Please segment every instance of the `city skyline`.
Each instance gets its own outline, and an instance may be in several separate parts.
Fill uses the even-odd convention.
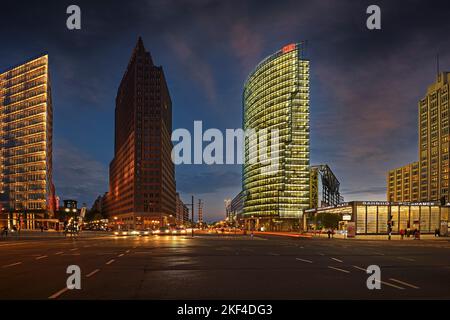
[[[43,20],[24,23],[11,20],[15,12],[26,15],[20,4],[6,4],[7,15],[0,23],[18,29],[13,38],[7,38],[0,56],[0,70],[4,70],[44,51],[48,52],[50,57],[55,115],[54,164],[56,192],[62,198],[76,198],[90,206],[98,195],[108,190],[108,165],[113,153],[114,97],[130,51],[139,35],[145,39],[149,50],[167,70],[169,87],[174,101],[174,128],[192,128],[193,120],[202,120],[208,128],[237,128],[241,126],[241,94],[246,76],[259,61],[285,44],[308,39],[308,57],[311,61],[311,163],[329,163],[340,178],[343,196],[349,200],[383,200],[386,194],[385,177],[387,170],[412,161],[417,153],[417,103],[427,85],[435,78],[435,54],[441,53],[441,70],[448,70],[450,47],[444,41],[442,23],[449,23],[437,18],[413,19],[419,13],[427,12],[428,8],[399,8],[398,4],[384,4],[383,27],[394,29],[389,36],[370,33],[363,29],[365,4],[351,7],[349,3],[315,5],[310,3],[284,2],[278,6],[273,3],[265,4],[260,11],[250,12],[256,3],[249,1],[232,11],[229,5],[213,2],[194,2],[186,17],[170,27],[164,23],[165,33],[149,32],[150,26],[158,26],[162,18],[153,16],[144,21],[134,2],[122,13],[116,3],[104,10],[97,5],[82,2],[84,25],[77,35],[64,28],[64,21],[53,18],[41,8]],[[188,204],[191,193],[205,200],[205,211],[212,221],[224,216],[223,199],[234,196],[240,189],[240,166],[177,166],[177,189]],[[184,6],[174,8],[160,3],[164,18],[182,13]],[[124,14],[136,15],[136,20],[121,31]],[[270,9],[274,18],[268,23],[261,23],[262,13]],[[57,33],[50,38],[45,35],[50,27]],[[223,22],[225,31],[215,25],[216,20]],[[374,62],[373,57],[381,54],[386,58]],[[210,41],[219,38],[226,39],[223,43]],[[147,15],[153,7],[149,6],[143,10]],[[64,11],[66,3],[56,4]],[[205,32],[196,37],[198,29]],[[231,15],[234,19],[227,20],[226,15]]]

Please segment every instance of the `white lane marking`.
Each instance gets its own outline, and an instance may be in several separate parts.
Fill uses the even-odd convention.
[[[127,250],[126,253],[129,253],[130,251],[131,250]]]
[[[17,263],[12,263],[7,265],[1,266],[4,268],[10,267],[22,264],[22,262],[15,262]]]
[[[72,254],[68,253],[70,254],[61,254],[64,256],[79,256],[82,254],[78,253],[70,253]]]
[[[36,257],[35,260],[38,260],[49,257],[47,255],[43,255],[43,256]]]
[[[70,251],[74,251],[79,249],[77,248],[74,248],[70,249]]]
[[[55,253],[55,255],[60,255],[64,253],[65,252],[62,251]]]
[[[106,261],[106,265],[108,265],[114,262],[115,260],[116,259],[113,259],[109,260],[107,263]]]
[[[312,263],[312,261],[310,260],[298,258],[295,259],[301,261],[308,263]]]
[[[338,262],[343,263],[343,261],[339,259],[335,258],[330,258],[333,260]]]
[[[123,252],[122,254],[118,255],[118,257],[120,257],[124,256]]]
[[[379,282],[385,285],[390,286],[396,288],[400,290],[404,290],[404,288],[399,286],[397,286],[393,284],[383,281],[377,280],[374,281]]]
[[[334,267],[330,266],[328,266],[328,268],[336,270],[342,272],[346,273],[350,273],[350,271]]]
[[[402,257],[398,257],[396,258],[401,259],[407,261],[412,261],[410,262],[415,261],[415,259]]]
[[[91,246],[91,245],[85,245],[84,248],[92,247]]]
[[[362,268],[358,266],[352,265],[353,268],[354,266],[354,268],[362,271],[367,272],[367,269]]]
[[[63,289],[62,289],[54,294],[48,297],[48,299],[55,299],[57,298],[64,293],[69,290],[67,287]]]
[[[275,253],[269,252],[271,253],[267,253],[270,255],[274,256],[278,256],[281,254]]]
[[[389,280],[393,281],[406,286],[416,289],[420,289],[420,287],[418,287],[409,283],[395,279],[396,278],[390,278]]]
[[[319,255],[324,256],[324,253],[319,253]]]
[[[86,278],[88,278],[92,276],[100,271],[100,269],[97,269],[95,270],[90,273],[86,275]]]

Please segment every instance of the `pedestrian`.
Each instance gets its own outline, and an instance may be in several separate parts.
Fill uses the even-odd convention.
[[[404,239],[405,231],[406,230],[402,229],[400,230],[400,234],[402,241]]]
[[[440,235],[440,231],[437,227],[435,230],[435,237],[439,237]]]
[[[332,238],[331,237],[331,231],[329,228],[327,231],[328,239]]]
[[[7,238],[8,234],[8,227],[6,226],[3,227],[2,235],[6,236],[4,237]]]
[[[44,227],[41,223],[41,225],[40,228],[42,233],[44,231]]]

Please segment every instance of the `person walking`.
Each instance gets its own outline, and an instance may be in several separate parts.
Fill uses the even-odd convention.
[[[401,240],[403,240],[404,239],[405,231],[406,230],[402,229],[400,231]]]
[[[327,231],[328,239],[332,238],[331,237],[331,231],[329,228]]]
[[[5,236],[6,239],[8,235],[8,227],[6,226],[3,227],[2,236]]]

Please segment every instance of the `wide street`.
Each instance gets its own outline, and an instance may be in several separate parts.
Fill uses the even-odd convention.
[[[0,299],[357,299],[450,298],[450,242],[446,240],[424,240],[384,241],[325,239],[303,239],[261,235],[251,237],[240,235],[197,235],[193,239],[187,236],[175,236],[126,237],[104,236],[81,237],[77,239],[61,238],[9,241],[0,241]],[[66,268],[70,265],[78,265],[81,269],[81,290],[66,290]],[[378,265],[381,269],[381,290],[369,290],[366,285],[367,275],[365,270],[368,265]]]

